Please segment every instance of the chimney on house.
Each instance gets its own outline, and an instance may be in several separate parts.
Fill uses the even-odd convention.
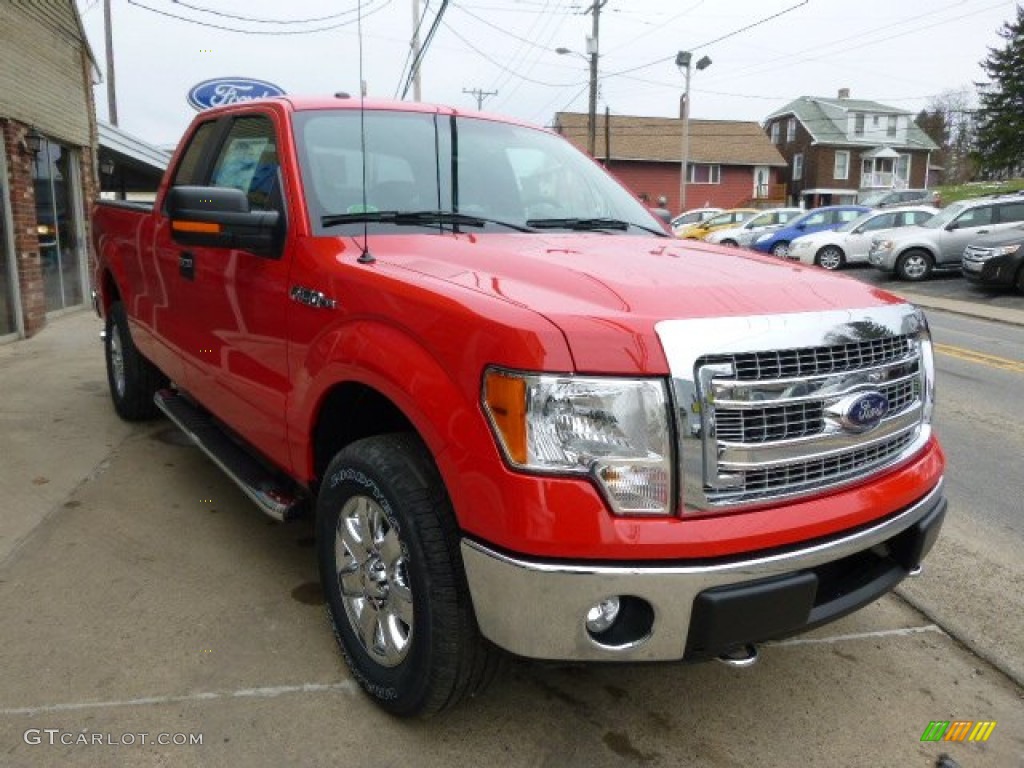
[[[838,91],[838,99],[842,100],[850,98],[850,88],[840,88]]]

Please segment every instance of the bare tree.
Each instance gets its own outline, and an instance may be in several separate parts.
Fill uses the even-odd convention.
[[[972,89],[966,87],[944,91],[930,100],[928,107],[917,116],[917,124],[939,145],[940,150],[933,154],[932,161],[944,167],[943,180],[947,183],[958,183],[972,179],[976,172],[976,165],[972,157],[977,138],[976,109]]]

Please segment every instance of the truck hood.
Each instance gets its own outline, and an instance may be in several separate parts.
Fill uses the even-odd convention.
[[[422,236],[414,243],[399,235],[373,248],[376,256],[400,267],[493,296],[542,314],[563,330],[578,371],[662,374],[669,372],[654,327],[662,320],[790,313],[873,307],[902,302],[897,297],[849,278],[733,248],[677,239],[570,233],[565,235],[471,234],[431,238],[433,253],[425,251]]]

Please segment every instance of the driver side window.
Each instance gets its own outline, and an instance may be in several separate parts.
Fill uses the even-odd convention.
[[[276,140],[271,120],[262,116],[238,117],[232,125],[218,154],[210,182],[211,186],[233,187],[246,193],[252,210],[281,210],[282,203]]]

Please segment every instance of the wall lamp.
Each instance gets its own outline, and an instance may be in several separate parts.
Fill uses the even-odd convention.
[[[43,136],[38,133],[34,128],[30,128],[23,138],[23,146],[25,151],[32,154],[34,157],[38,155],[42,148]]]

